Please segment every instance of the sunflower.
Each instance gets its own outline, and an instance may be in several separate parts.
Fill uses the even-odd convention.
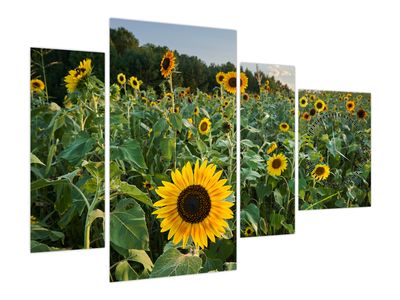
[[[314,107],[317,112],[321,112],[323,111],[325,106],[325,102],[323,100],[319,99],[314,103]]]
[[[368,114],[365,110],[361,109],[360,108],[357,112],[357,117],[360,119],[366,119],[368,115]]]
[[[138,90],[140,89],[140,85],[142,84],[142,81],[138,80],[138,78],[134,76],[131,76],[129,80],[129,83],[133,89]]]
[[[200,122],[198,126],[198,131],[199,129],[200,134],[205,135],[206,135],[210,132],[212,123],[211,122],[208,118],[204,117]]]
[[[120,85],[124,85],[126,82],[126,78],[125,74],[121,73],[120,72],[117,76],[117,80]]]
[[[188,118],[187,121],[191,124],[193,124],[193,119],[192,118]]]
[[[91,59],[84,59],[84,60],[80,62],[79,66],[75,69],[69,71],[67,76],[64,77],[64,82],[66,83],[66,87],[69,93],[71,93],[75,91],[81,81],[91,74],[92,68],[91,63]]]
[[[322,180],[326,180],[330,174],[330,170],[329,166],[322,164],[317,164],[314,169],[311,173],[311,175],[314,179],[318,181]]]
[[[304,96],[300,98],[300,106],[302,107],[306,107],[308,103],[308,101],[306,97]]]
[[[311,96],[309,97],[311,101],[315,101],[316,99],[316,95],[312,94],[313,95],[309,95]]]
[[[224,79],[226,74],[223,72],[218,72],[216,75],[216,79],[217,83],[221,85],[224,84]]]
[[[45,85],[42,80],[38,79],[32,79],[31,82],[31,91],[37,93],[39,93],[43,91],[45,87]]]
[[[247,237],[252,236],[254,234],[254,230],[252,226],[247,226],[244,231],[244,235]]]
[[[357,98],[357,100],[362,100],[363,95],[362,97],[362,95],[358,95]]]
[[[286,123],[284,123],[286,122],[282,123],[279,125],[279,129],[283,132],[287,132],[289,130],[290,126]]]
[[[246,92],[245,91],[248,86],[248,78],[246,74],[242,72],[241,71],[240,78],[240,92],[242,93]]]
[[[194,109],[194,115],[197,116],[199,115],[199,108],[196,106]]]
[[[195,162],[194,171],[189,161],[182,169],[182,171],[176,170],[171,172],[172,182],[163,181],[163,186],[156,189],[156,192],[162,199],[153,204],[156,207],[161,207],[152,213],[156,214],[158,218],[163,219],[160,225],[162,233],[168,231],[168,239],[173,238],[173,243],[178,244],[182,239],[182,245],[185,249],[190,236],[196,247],[204,248],[208,246],[208,239],[215,243],[215,237],[220,238],[229,226],[225,219],[233,219],[233,214],[231,207],[235,204],[224,200],[232,194],[231,186],[226,186],[227,179],[220,179],[223,170],[216,172],[216,166],[205,161],[200,165],[199,161]]]
[[[149,191],[154,189],[154,187],[150,182],[146,180],[143,184],[143,187]]]
[[[309,113],[311,115],[309,116],[313,116],[317,113],[316,112],[315,108],[312,108]]]
[[[222,107],[225,108],[229,105],[229,101],[227,100],[226,99],[223,103]]]
[[[173,98],[173,94],[170,92],[168,92],[164,94],[164,97],[168,99],[169,100],[171,100]]]
[[[175,106],[174,109],[174,113],[179,113],[180,111],[180,107],[179,106]]]
[[[348,112],[353,112],[355,108],[355,102],[351,100],[350,100],[346,102],[346,108]]]
[[[276,142],[272,142],[268,149],[267,150],[267,154],[269,154],[276,150],[278,146],[277,146]]]
[[[249,95],[246,93],[244,93],[243,96],[242,95],[244,101],[248,101],[249,99]]]
[[[260,99],[260,95],[256,94],[255,97],[255,98],[258,102]]]
[[[304,112],[302,115],[302,119],[307,120],[305,121],[310,121],[311,120],[311,116],[308,112]]]
[[[166,78],[172,73],[172,71],[175,67],[175,57],[173,52],[171,51],[167,51],[163,57],[160,64],[160,70],[163,77]]]
[[[232,94],[235,94],[236,92],[236,72],[229,72],[225,74],[224,81],[224,86],[225,90]]]
[[[280,153],[279,154],[275,154],[267,160],[267,170],[269,175],[276,176],[280,176],[287,168],[287,159],[284,154]]]

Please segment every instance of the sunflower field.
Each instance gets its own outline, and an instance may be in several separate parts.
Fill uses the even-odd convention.
[[[104,63],[104,54],[31,48],[31,151],[30,155],[31,169],[31,252],[39,252],[57,250],[82,249],[104,247],[104,82],[95,76],[104,77],[99,71]],[[54,96],[60,93],[64,95],[61,99]],[[91,61],[95,61],[100,64],[98,68]],[[56,56],[59,60],[53,61]]]
[[[332,208],[363,207],[371,205],[371,94],[361,93],[326,91],[299,90],[299,209],[304,210]]]
[[[232,270],[236,269],[236,248],[235,193],[236,171],[235,148],[235,109],[236,71],[214,74],[215,87],[212,93],[175,84],[175,76],[186,76],[179,68],[179,58],[173,51],[167,50],[160,56],[154,56],[160,72],[155,76],[161,83],[155,87],[137,74],[125,74],[111,58],[111,70],[118,75],[111,79],[110,98],[110,281],[118,281]]]
[[[241,97],[241,202],[241,237],[273,235],[294,233],[295,228],[294,161],[294,91],[284,84],[272,77],[257,75],[258,91],[254,92],[242,92]]]

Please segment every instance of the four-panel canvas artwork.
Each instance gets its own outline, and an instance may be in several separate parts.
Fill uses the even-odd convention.
[[[299,90],[296,101],[295,66],[246,62],[237,65],[237,32],[232,30],[116,19],[110,19],[109,133],[109,143],[105,143],[105,71],[104,53],[36,48],[31,48],[30,104],[31,108],[31,252],[38,252],[109,247],[109,278],[110,282],[236,270],[236,237],[254,237],[295,233],[295,209],[297,200],[299,210],[371,206],[371,94],[341,91]],[[109,148],[109,176],[105,176],[106,144]],[[104,221],[109,222],[109,245],[105,245]],[[109,178],[109,195],[105,193],[105,178]],[[109,215],[105,215],[105,202],[109,207]],[[298,164],[298,178],[296,178],[296,160]],[[295,152],[296,130],[298,147]],[[239,135],[240,145],[235,145]]]

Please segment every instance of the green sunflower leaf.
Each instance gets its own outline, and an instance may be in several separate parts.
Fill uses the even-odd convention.
[[[149,235],[148,230],[146,225],[145,216],[144,212],[138,203],[133,203],[133,207],[127,210],[116,210],[110,213],[110,241],[119,247],[126,249],[149,250]]]
[[[162,277],[174,276],[190,274],[196,274],[200,271],[202,264],[202,260],[200,257],[191,255],[189,254],[185,255],[181,253],[175,248],[171,248],[162,254],[157,260],[154,265],[153,271],[150,275],[151,278]]]

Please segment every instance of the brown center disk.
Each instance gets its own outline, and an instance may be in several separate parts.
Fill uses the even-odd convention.
[[[316,175],[320,176],[324,174],[325,172],[325,168],[323,167],[318,167],[315,172],[316,174]]]
[[[191,185],[186,188],[182,191],[178,197],[177,203],[178,213],[183,220],[189,223],[199,223],[205,219],[209,215],[211,208],[211,200],[208,193],[206,189],[200,185]]]
[[[233,78],[230,78],[228,82],[230,87],[236,87],[236,78],[232,77]]]
[[[278,169],[282,164],[282,163],[281,159],[274,159],[272,163],[272,167],[275,169]]]
[[[163,69],[166,70],[169,68],[170,64],[170,59],[168,58],[164,58],[162,65]]]
[[[202,131],[206,131],[208,127],[208,124],[205,122],[203,122],[200,127]]]

